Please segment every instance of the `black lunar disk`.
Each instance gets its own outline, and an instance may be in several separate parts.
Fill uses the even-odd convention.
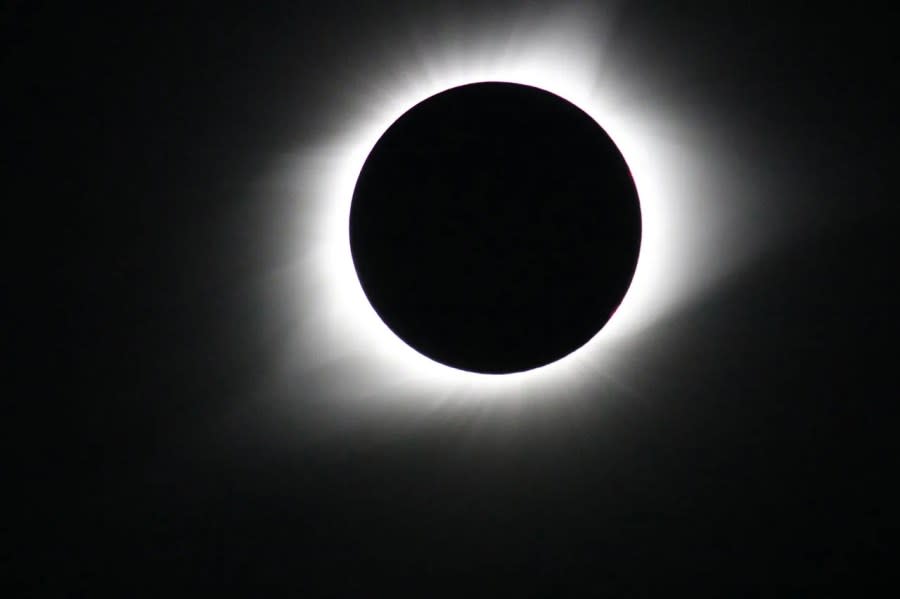
[[[584,345],[605,325],[623,298],[632,280],[640,248],[641,218],[637,192],[627,164],[610,137],[590,116],[569,102],[546,91],[519,84],[484,82],[453,88],[426,99],[401,116],[380,138],[365,162],[355,188],[350,215],[350,244],[356,272],[369,301],[385,324],[412,348],[437,362],[466,371],[499,374],[529,370],[556,361]]]

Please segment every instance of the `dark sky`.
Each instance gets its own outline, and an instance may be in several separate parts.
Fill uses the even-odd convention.
[[[358,595],[415,584],[423,593],[464,589],[566,596],[587,585],[594,593],[653,594],[682,585],[755,592],[824,589],[845,580],[864,587],[885,577],[897,527],[889,486],[897,471],[893,322],[895,165],[898,154],[896,14],[846,7],[827,12],[720,3],[629,2],[608,34],[619,49],[639,48],[654,86],[708,117],[708,127],[739,131],[760,179],[791,182],[756,198],[774,229],[784,220],[804,225],[652,330],[659,343],[628,356],[652,381],[631,404],[626,396],[610,408],[586,407],[549,423],[526,413],[514,426],[453,413],[369,423],[367,432],[319,443],[315,425],[292,428],[259,399],[270,365],[279,358],[272,331],[260,329],[260,278],[277,267],[280,228],[249,192],[279,157],[307,146],[354,92],[346,56],[390,56],[392,32],[425,27],[433,19],[504,20],[505,7],[361,2],[169,9],[124,6],[110,10],[23,2],[3,4],[2,23],[5,188],[8,223],[12,274],[3,289],[13,300],[5,328],[12,339],[9,451],[14,505],[4,578],[43,596],[151,589],[286,590]],[[340,392],[301,381],[291,392],[312,411]]]

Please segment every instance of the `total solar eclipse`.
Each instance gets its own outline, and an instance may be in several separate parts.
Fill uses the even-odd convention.
[[[618,148],[601,126],[582,110],[555,94],[531,86],[485,81],[453,88],[419,102],[391,125],[374,146],[361,169],[352,198],[349,227],[351,255],[360,284],[377,315],[406,344],[435,361],[460,370],[490,374],[505,374],[533,369],[557,361],[584,345],[604,327],[626,294],[636,268],[641,238],[641,217],[638,195],[630,170]]]

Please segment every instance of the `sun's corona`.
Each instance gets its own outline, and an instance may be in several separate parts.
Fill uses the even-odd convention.
[[[317,387],[345,401],[414,401],[422,405],[506,399],[530,401],[625,372],[620,350],[651,342],[647,330],[709,284],[709,280],[729,267],[725,260],[701,270],[692,265],[720,251],[719,225],[728,217],[714,187],[721,182],[707,171],[714,149],[702,146],[701,125],[683,121],[674,109],[662,115],[658,96],[648,104],[639,93],[647,80],[605,68],[603,40],[580,14],[553,21],[524,17],[514,23],[514,34],[496,21],[466,28],[467,44],[435,36],[419,43],[402,59],[399,54],[360,68],[372,86],[347,96],[350,100],[328,109],[334,133],[313,146],[294,167],[293,195],[298,227],[291,253],[299,270],[294,283],[294,313],[285,317],[297,322],[297,332],[286,355],[301,358],[302,369],[319,377]],[[571,103],[603,127],[626,161],[640,200],[641,240],[634,276],[620,305],[600,332],[572,353],[544,366],[510,374],[485,374],[448,367],[419,353],[395,335],[374,310],[361,285],[354,266],[348,230],[355,185],[373,147],[399,117],[424,100],[452,88],[486,81],[519,84],[547,91]]]

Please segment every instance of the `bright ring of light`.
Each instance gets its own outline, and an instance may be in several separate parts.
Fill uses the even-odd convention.
[[[370,74],[379,90],[359,92],[358,113],[339,115],[342,130],[296,167],[306,178],[296,186],[299,229],[293,255],[302,261],[294,304],[299,307],[303,330],[291,354],[304,356],[307,368],[329,370],[331,392],[353,398],[404,394],[425,402],[464,398],[468,401],[504,397],[527,399],[560,391],[586,372],[597,372],[623,341],[635,341],[648,326],[709,281],[692,268],[717,240],[715,225],[726,217],[716,213],[715,199],[701,192],[710,179],[684,138],[674,144],[659,133],[672,134],[678,127],[660,127],[663,115],[626,97],[629,84],[599,75],[603,66],[597,62],[596,34],[581,31],[578,19],[546,28],[524,28],[507,44],[432,44],[433,51],[418,49],[421,61],[418,65],[405,64],[402,76],[388,69]],[[589,343],[557,362],[529,371],[504,375],[487,375],[462,371],[434,362],[409,347],[386,326],[371,307],[358,281],[351,257],[348,230],[350,206],[357,177],[372,147],[397,118],[424,99],[455,86],[484,81],[508,82],[534,86],[560,96],[587,112],[610,135],[631,168],[641,203],[642,237],[640,254],[632,284],[615,315]],[[703,220],[694,216],[703,211]]]

